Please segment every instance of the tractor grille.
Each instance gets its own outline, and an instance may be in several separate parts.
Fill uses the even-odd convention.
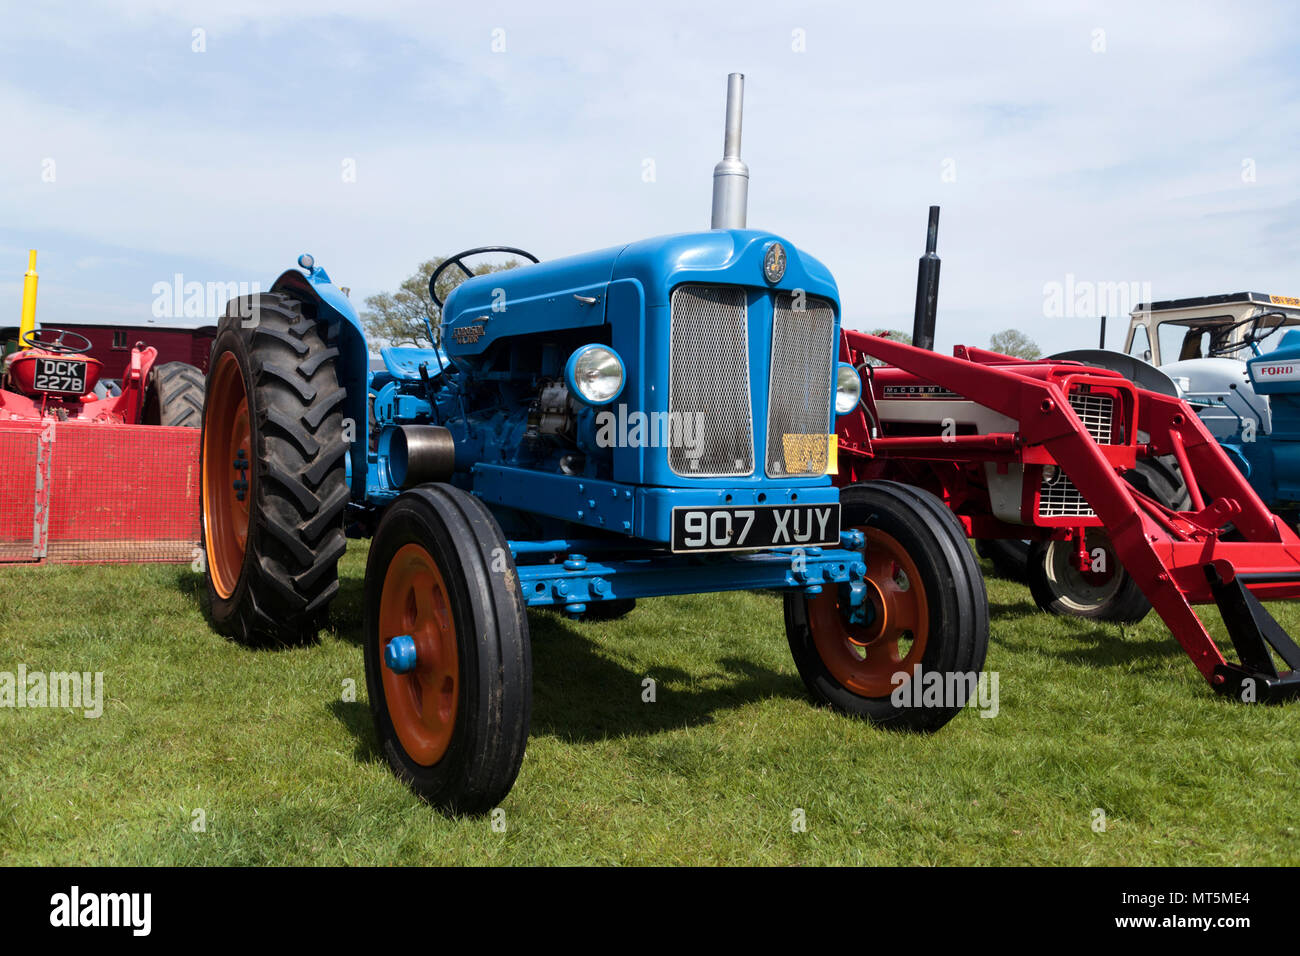
[[[771,477],[821,475],[827,469],[829,416],[832,376],[831,362],[834,345],[834,310],[827,300],[811,297],[796,304],[794,296],[784,292],[777,295],[774,310],[767,429],[766,474]]]
[[[1063,472],[1058,472],[1056,480],[1049,484],[1045,478],[1041,487],[1038,513],[1040,517],[1086,517],[1096,515],[1080,492]]]
[[[668,452],[669,465],[676,474],[689,477],[719,477],[751,474],[754,466],[753,425],[750,392],[746,295],[743,289],[723,286],[685,285],[672,292],[671,304],[669,418],[679,420],[679,434],[691,434],[697,439],[692,442],[672,442]]]
[[[1112,444],[1112,426],[1113,398],[1108,395],[1099,395],[1081,391],[1073,391],[1069,396],[1069,403],[1093,439],[1099,444]]]
[[[1049,484],[1045,477],[1041,486],[1038,513],[1040,517],[1095,517],[1095,512],[1080,492],[1063,472],[1058,472],[1056,479]],[[1112,396],[1094,394],[1080,389],[1070,392],[1069,403],[1092,438],[1098,444],[1112,444],[1112,420],[1114,400]]]

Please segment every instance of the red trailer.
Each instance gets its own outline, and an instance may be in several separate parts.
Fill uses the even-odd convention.
[[[155,349],[158,364],[177,362],[192,366],[207,374],[208,356],[216,331],[215,324],[191,328],[150,323],[137,325],[79,322],[67,324],[67,328],[74,330],[84,336],[91,344],[86,354],[102,362],[104,378],[119,379],[124,373],[130,360],[132,349],[138,345]]]

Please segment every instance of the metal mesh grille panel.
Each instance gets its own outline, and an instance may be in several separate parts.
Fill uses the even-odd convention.
[[[822,475],[828,466],[828,437],[832,374],[831,363],[834,346],[834,310],[827,300],[808,296],[801,311],[795,309],[796,301],[791,293],[779,293],[774,310],[767,438],[766,471],[770,477]]]
[[[1097,395],[1075,390],[1069,396],[1069,402],[1091,436],[1099,444],[1112,444],[1112,428],[1113,398],[1108,395]]]
[[[1045,479],[1040,490],[1039,515],[1043,517],[1086,516],[1093,516],[1095,513],[1078,490],[1064,473],[1059,473],[1055,481],[1049,485]]]
[[[671,298],[671,316],[669,412],[681,422],[678,433],[698,436],[694,443],[673,442],[668,453],[669,465],[676,474],[689,477],[750,475],[754,468],[753,430],[748,357],[747,305],[743,289],[720,286],[689,285],[677,288]]]
[[[24,427],[22,423],[0,423],[0,558],[0,562],[17,561],[88,563],[192,562],[199,552],[199,428],[109,425],[73,421]]]
[[[46,481],[42,465],[41,433],[44,427],[39,423],[31,424],[7,422],[0,424],[0,562],[36,560],[41,536],[38,520],[45,496],[37,494]]]

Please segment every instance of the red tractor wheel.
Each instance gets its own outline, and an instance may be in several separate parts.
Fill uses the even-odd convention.
[[[813,697],[843,712],[881,724],[916,730],[935,730],[950,720],[968,702],[962,693],[917,705],[921,695],[909,687],[918,666],[922,675],[937,673],[961,693],[966,675],[975,680],[985,661],[988,637],[988,611],[983,579],[962,527],[941,501],[925,491],[886,480],[849,486],[841,491],[842,527],[859,529],[866,539],[863,580],[868,620],[860,624],[850,621],[850,609],[840,588],[828,585],[822,595],[787,594],[785,601],[786,632],[797,667]],[[959,673],[964,681],[947,680]]]
[[[493,809],[509,792],[521,766],[528,735],[531,705],[531,653],[526,612],[508,545],[492,515],[478,499],[450,485],[426,484],[404,494],[386,509],[372,542],[365,578],[365,665],[370,708],[382,750],[396,775],[428,802],[451,812],[476,813]]]
[[[337,590],[337,562],[346,549],[342,518],[349,496],[346,481],[341,389],[335,370],[336,351],[298,301],[275,293],[234,300],[219,323],[206,388],[201,445],[202,521],[209,607],[216,627],[247,643],[298,643],[314,637]]]

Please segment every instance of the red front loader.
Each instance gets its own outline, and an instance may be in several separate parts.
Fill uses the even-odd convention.
[[[1126,601],[1130,620],[1142,617],[1148,601],[1213,688],[1246,700],[1275,699],[1300,693],[1300,650],[1259,601],[1300,596],[1300,537],[1266,507],[1189,406],[1180,399],[1141,388],[1116,372],[1065,361],[1026,361],[978,349],[958,347],[951,356],[846,329],[840,355],[862,373],[862,398],[855,413],[839,418],[839,482],[886,478],[921,486],[941,496],[975,539],[1026,539],[1037,543],[1042,571],[1062,594],[1130,582],[1138,595]],[[931,343],[939,263],[933,253],[938,209],[932,209],[930,239],[918,286],[917,341]],[[1186,484],[1186,500],[1174,504],[1142,478],[1144,463],[1171,462]],[[1227,661],[1193,606],[1217,604],[1239,659]]]

